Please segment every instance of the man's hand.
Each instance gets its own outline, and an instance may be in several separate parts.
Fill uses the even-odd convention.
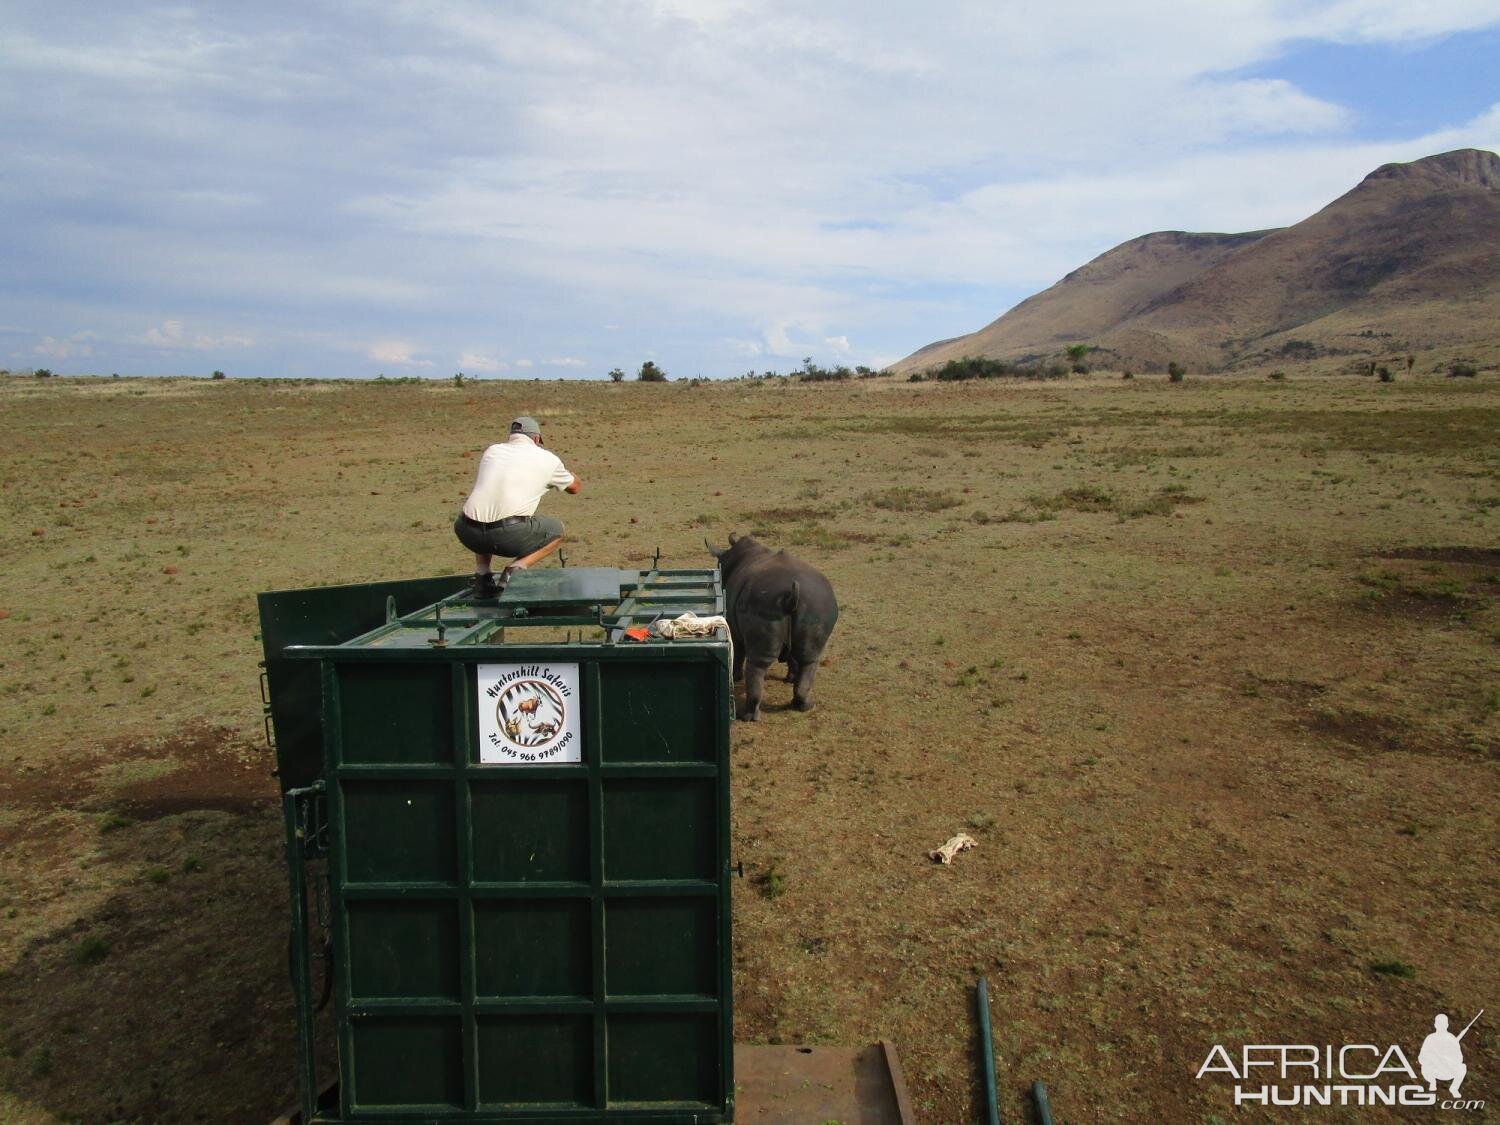
[[[574,474],[572,483],[565,487],[564,491],[570,494],[578,494],[580,490],[580,478]]]

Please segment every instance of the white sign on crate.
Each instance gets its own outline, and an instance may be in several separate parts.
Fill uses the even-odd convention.
[[[575,763],[581,761],[579,664],[509,663],[505,664],[482,664],[477,667],[477,697],[481,764],[534,764]]]

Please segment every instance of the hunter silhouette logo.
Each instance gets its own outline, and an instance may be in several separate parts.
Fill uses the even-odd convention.
[[[479,759],[482,764],[514,764],[576,762],[581,760],[581,737],[579,725],[578,664],[479,664],[476,673],[479,728]]]
[[[1422,1077],[1428,1084],[1430,1091],[1435,1091],[1440,1082],[1449,1083],[1449,1094],[1455,1098],[1460,1097],[1460,1087],[1467,1073],[1460,1041],[1484,1012],[1482,1008],[1457,1036],[1448,1032],[1448,1018],[1446,1014],[1438,1014],[1434,1019],[1434,1031],[1425,1038],[1418,1057]]]

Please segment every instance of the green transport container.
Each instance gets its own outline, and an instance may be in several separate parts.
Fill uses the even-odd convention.
[[[559,568],[519,573],[496,605],[471,604],[463,577],[261,594],[268,719],[274,720],[292,892],[292,970],[298,1017],[303,1121],[729,1121],[733,1118],[729,826],[730,647],[726,631],[689,639],[629,639],[624,630],[683,613],[722,614],[724,598],[716,570]],[[311,914],[326,919],[338,1063],[335,1083],[317,1074]]]

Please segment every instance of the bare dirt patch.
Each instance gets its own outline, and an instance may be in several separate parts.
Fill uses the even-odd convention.
[[[1468,566],[1500,567],[1500,547],[1453,546],[1443,547],[1432,546],[1389,549],[1377,552],[1376,557],[1387,559],[1437,562]]]
[[[276,798],[277,791],[269,776],[270,753],[229,728],[199,725],[175,735],[157,738],[108,741],[82,761],[72,758],[42,766],[23,766],[0,774],[0,807],[8,806],[35,814],[60,811],[98,813],[111,811],[141,821],[183,812],[209,810],[240,813],[259,809]],[[5,825],[0,821],[0,843],[5,840]]]
[[[1359,603],[1365,610],[1432,623],[1451,624],[1464,622],[1475,603],[1474,599],[1458,593],[1409,587],[1401,587],[1383,591],[1373,592],[1362,598]]]

